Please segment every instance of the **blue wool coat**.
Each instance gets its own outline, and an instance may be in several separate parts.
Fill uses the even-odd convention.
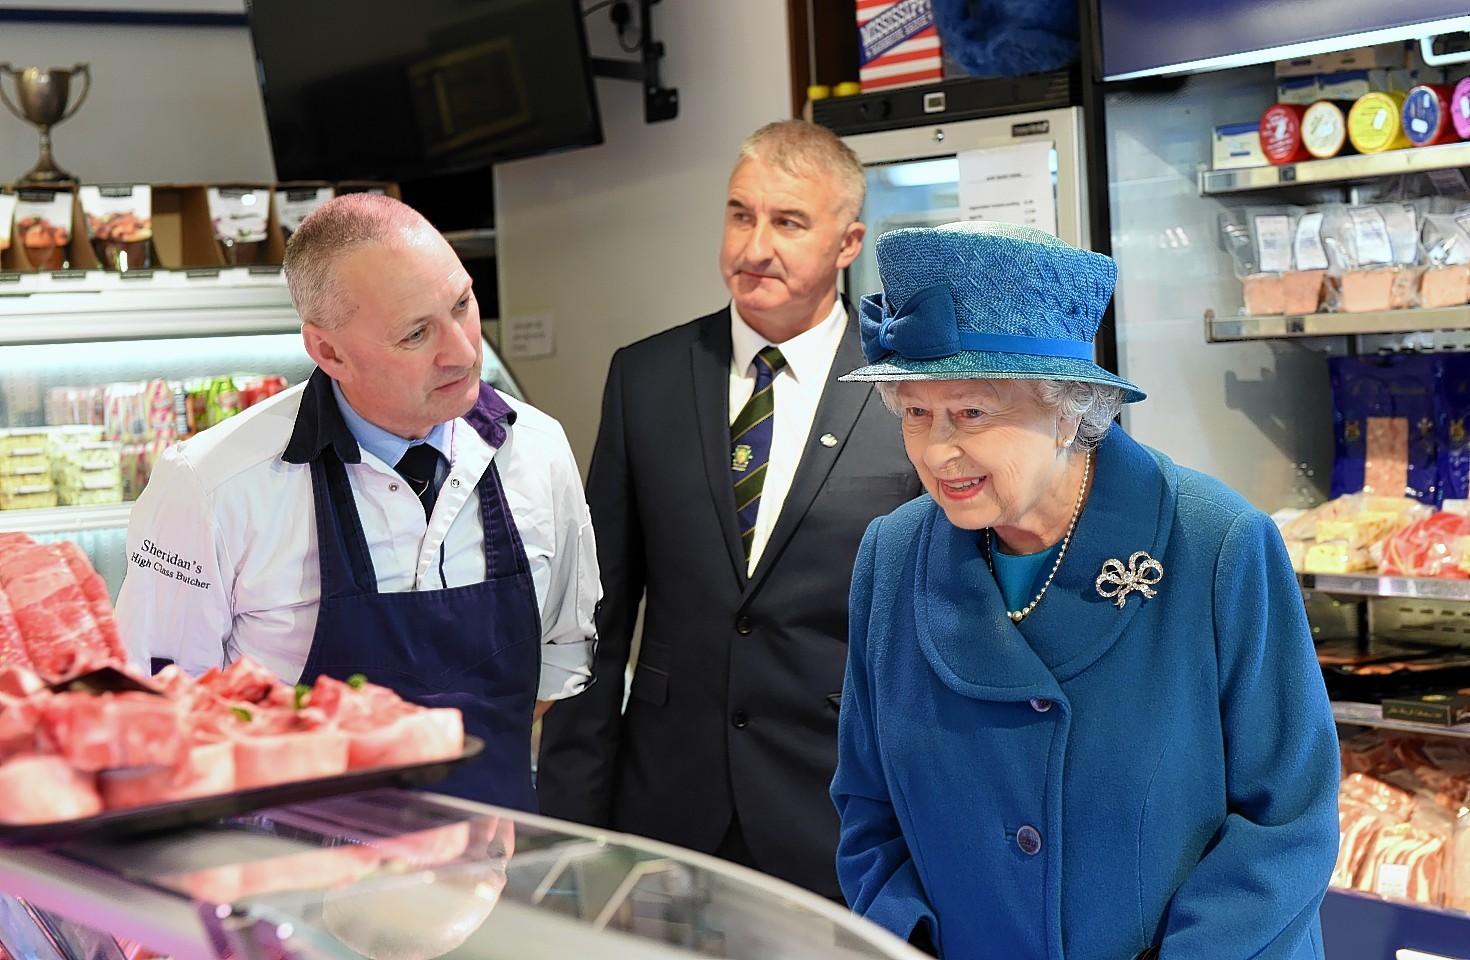
[[[1337,854],[1338,741],[1297,584],[1273,522],[1216,480],[1180,467],[1113,428],[1096,453],[1093,487],[1071,545],[1044,599],[1020,625],[1011,624],[981,548],[982,533],[955,528],[927,495],[872,523],[853,572],[848,670],[840,718],[839,763],[831,791],[842,820],[837,873],[853,910],[904,937],[926,920],[943,957],[960,960],[1128,960],[1153,943],[1164,960],[1304,960],[1323,957],[1317,911]],[[1136,550],[1160,561],[1165,570],[1152,599],[1129,593],[1121,610],[1094,583],[1110,557],[1126,564]]]

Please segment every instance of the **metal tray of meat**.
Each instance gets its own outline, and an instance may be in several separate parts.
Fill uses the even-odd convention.
[[[425,787],[443,780],[461,766],[482,754],[484,742],[467,734],[463,751],[458,756],[404,765],[363,768],[336,775],[157,804],[107,811],[90,817],[36,824],[0,824],[0,846],[52,846],[83,839],[109,839],[139,835],[201,824],[264,808],[381,787]]]

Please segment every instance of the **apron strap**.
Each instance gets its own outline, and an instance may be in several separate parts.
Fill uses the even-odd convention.
[[[500,479],[496,465],[492,459],[478,485],[483,530],[487,581],[515,575],[528,575],[530,567],[520,535],[511,515],[503,484]]]
[[[357,594],[377,592],[377,581],[365,534],[344,465],[331,449],[325,449],[311,464],[320,562],[321,594],[324,599]]]

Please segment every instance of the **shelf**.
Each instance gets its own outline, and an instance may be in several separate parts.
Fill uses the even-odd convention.
[[[30,534],[66,534],[87,531],[123,528],[127,526],[133,504],[128,502],[88,506],[0,511],[0,532],[20,532]]]
[[[96,271],[62,271],[46,274],[0,274],[0,345],[84,342],[295,332],[301,328],[279,269],[234,267],[192,271],[154,271],[135,276]]]
[[[1297,576],[1303,589],[1333,594],[1369,597],[1414,598],[1457,601],[1470,601],[1470,580],[1442,578],[1413,578],[1372,574],[1350,575],[1301,573]]]
[[[1205,313],[1206,340],[1212,342],[1303,337],[1392,334],[1442,330],[1470,330],[1470,306],[1440,308],[1409,309],[1356,313],[1323,313],[1276,316],[1218,316],[1211,310]]]
[[[1455,143],[1435,146],[1396,150],[1375,154],[1365,154],[1273,166],[1201,171],[1199,175],[1199,194],[1207,196],[1308,184],[1356,181],[1388,176],[1470,166],[1470,143]]]
[[[1462,724],[1455,726],[1442,726],[1409,721],[1383,718],[1381,705],[1369,703],[1341,702],[1333,701],[1332,708],[1334,717],[1337,722],[1402,731],[1410,731],[1425,735],[1470,740],[1470,724]]]

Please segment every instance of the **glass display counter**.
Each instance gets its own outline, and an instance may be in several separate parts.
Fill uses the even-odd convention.
[[[720,957],[741,960],[912,958],[922,956],[896,938],[825,899],[745,868],[670,846],[423,793],[377,790],[256,811],[180,830],[140,837],[75,837],[53,848],[0,848],[0,946],[16,958],[144,958],[167,955],[182,960],[319,960],[368,957],[378,960],[592,958]]]

